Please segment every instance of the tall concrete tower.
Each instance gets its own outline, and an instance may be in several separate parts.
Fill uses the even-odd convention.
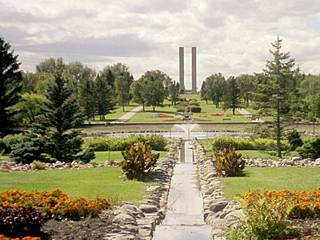
[[[180,89],[184,90],[185,89],[184,80],[184,47],[179,47],[179,79]]]
[[[197,52],[196,47],[192,47],[192,52],[191,50],[192,58],[192,92],[195,93],[197,92],[197,58],[196,56]]]

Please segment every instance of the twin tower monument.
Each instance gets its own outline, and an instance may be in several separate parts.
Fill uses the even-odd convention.
[[[191,60],[192,64],[191,69],[192,88],[191,91],[196,94],[197,90],[197,51],[196,47],[192,47],[191,50]],[[184,64],[184,47],[179,47],[179,80],[180,88],[183,90],[187,90],[185,89],[184,78]]]

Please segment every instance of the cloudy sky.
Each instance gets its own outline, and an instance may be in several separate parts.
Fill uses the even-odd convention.
[[[198,50],[198,84],[211,73],[220,72],[226,75],[234,75],[261,71],[269,55],[270,43],[274,41],[278,35],[284,40],[283,44],[284,50],[289,51],[304,72],[320,73],[320,1],[312,0],[53,0],[0,0],[0,34],[11,43],[19,55],[24,70],[35,71],[35,65],[45,58],[52,57],[63,57],[67,62],[74,61],[80,61],[99,71],[106,65],[118,62],[126,63],[137,78],[147,70],[154,69],[159,69],[167,73],[174,79],[178,80],[178,46],[185,46],[185,58],[186,86],[190,88],[191,46],[196,46]]]

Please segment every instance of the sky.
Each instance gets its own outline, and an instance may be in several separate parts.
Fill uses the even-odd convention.
[[[35,71],[35,66],[44,59],[51,57],[62,57],[66,62],[79,61],[99,71],[105,66],[119,62],[127,64],[136,79],[148,70],[158,69],[168,74],[173,80],[178,80],[178,46],[185,46],[185,84],[187,88],[191,88],[191,46],[197,47],[198,87],[205,78],[211,74],[219,72],[227,76],[247,73],[260,72],[265,66],[266,60],[270,58],[270,43],[275,41],[278,36],[283,39],[283,50],[289,52],[303,72],[320,74],[320,1],[314,0],[53,0],[0,0],[0,36],[10,43],[17,53],[22,64],[22,69],[29,71]]]

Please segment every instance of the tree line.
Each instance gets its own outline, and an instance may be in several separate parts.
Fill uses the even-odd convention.
[[[124,106],[133,101],[144,106],[152,106],[154,111],[156,107],[162,105],[165,98],[170,98],[174,104],[179,93],[179,86],[166,74],[157,69],[148,71],[138,79],[134,80],[133,75],[125,64],[119,63],[107,66],[98,72],[78,62],[65,63],[62,58],[49,58],[39,63],[36,67],[36,72],[25,72],[20,69],[20,62],[10,44],[0,37],[0,137],[11,143],[10,146],[11,158],[19,162],[29,163],[34,160],[49,161],[69,161],[76,160],[89,161],[94,157],[94,153],[89,149],[83,149],[82,145],[83,141],[77,128],[83,124],[85,120],[90,121],[98,114],[101,120],[105,120],[105,116],[113,111],[117,104],[124,110]],[[0,138],[0,150],[5,148]],[[9,135],[16,132],[21,132],[21,134]]]
[[[207,77],[203,83],[201,89],[201,96],[203,100],[210,101],[218,107],[222,107],[226,109],[232,109],[234,115],[236,109],[241,107],[245,108],[250,107],[257,112],[259,116],[268,116],[273,118],[270,123],[274,130],[274,135],[277,141],[278,148],[278,156],[281,157],[281,141],[284,129],[288,124],[305,120],[315,122],[320,116],[320,75],[314,75],[302,73],[298,66],[296,67],[294,58],[291,57],[289,52],[282,52],[282,40],[278,38],[272,45],[270,52],[271,56],[266,62],[266,66],[260,73],[248,74],[242,74],[238,76],[231,76],[227,78],[220,73],[213,74]]]

